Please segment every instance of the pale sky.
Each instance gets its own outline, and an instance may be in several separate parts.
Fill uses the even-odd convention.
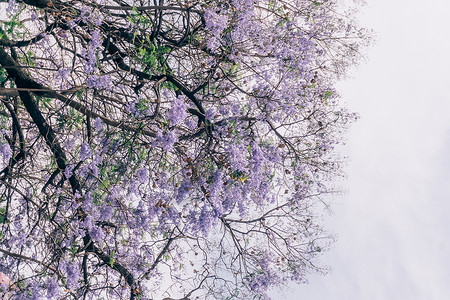
[[[366,0],[368,4],[359,15],[360,23],[377,31],[377,43],[368,53],[368,60],[351,73],[352,78],[340,83],[338,87],[347,106],[360,113],[362,119],[353,126],[348,135],[348,143],[342,152],[349,157],[348,178],[344,185],[347,195],[339,196],[334,207],[335,215],[329,221],[329,229],[338,234],[339,238],[333,249],[323,256],[323,262],[334,268],[327,276],[310,276],[310,284],[292,288],[284,294],[277,293],[276,300],[336,300],[344,299],[355,300],[437,300],[450,299],[450,167],[450,28],[450,4],[446,1]]]

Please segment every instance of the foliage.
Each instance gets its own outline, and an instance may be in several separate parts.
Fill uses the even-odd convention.
[[[288,281],[303,282],[310,271],[320,271],[315,258],[331,241],[316,219],[324,194],[331,192],[328,182],[341,172],[340,158],[332,150],[342,140],[342,130],[357,117],[340,106],[332,83],[360,58],[359,48],[369,42],[369,35],[341,10],[337,0],[319,1],[200,0],[183,2],[177,0],[121,1],[12,0],[0,4],[7,12],[0,29],[0,159],[0,259],[2,270],[14,283],[8,289],[22,299],[161,299],[165,297],[213,299],[265,299],[268,289]]]

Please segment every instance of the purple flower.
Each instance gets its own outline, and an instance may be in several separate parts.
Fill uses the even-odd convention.
[[[246,157],[247,151],[247,147],[243,144],[232,144],[227,150],[230,163],[231,163],[231,168],[234,170],[242,171],[243,172],[247,170],[246,165],[247,158]]]
[[[91,149],[88,143],[84,142],[81,146],[80,151],[80,159],[83,160],[87,159],[88,158],[92,155],[91,150]]]
[[[179,203],[184,200],[184,198],[188,195],[192,185],[189,180],[188,182],[187,180],[181,183],[178,189],[177,197],[176,198],[178,203]]]
[[[192,118],[186,118],[184,121],[184,123],[188,128],[192,130],[197,128],[197,122]]]
[[[254,167],[255,170],[259,170],[262,166],[265,160],[264,154],[256,141],[252,143],[251,147],[252,151],[251,150],[252,156],[252,160]]]
[[[138,170],[136,174],[138,178],[139,182],[144,183],[148,180],[148,178],[149,172],[147,168],[142,168]]]
[[[156,135],[156,141],[155,145],[160,144],[162,148],[166,151],[170,151],[175,143],[176,143],[178,139],[173,131],[170,131],[164,134],[163,136],[159,130]]]
[[[73,173],[72,172],[74,168],[73,165],[66,165],[66,167],[64,171],[64,175],[67,179],[71,177]]]
[[[53,299],[54,298],[58,295],[59,291],[59,287],[56,279],[52,277],[49,277],[46,282],[47,292],[47,296],[49,299]]]
[[[103,124],[102,120],[98,117],[94,120],[94,125],[97,131],[101,131],[103,126]]]
[[[29,292],[30,296],[25,299],[35,300],[39,300],[43,298],[43,294],[42,296],[43,291],[42,287],[39,282],[35,281],[34,281],[29,288]]]
[[[207,9],[204,15],[206,23],[206,27],[214,36],[219,37],[222,33],[225,28],[227,28],[228,20],[228,15],[220,15],[215,12],[214,9]]]
[[[98,29],[91,32],[91,40],[89,43],[90,51],[95,51],[101,44],[102,43],[101,38],[100,32]]]
[[[181,96],[179,96],[173,100],[171,109],[169,111],[169,116],[170,125],[173,126],[177,125],[186,117],[187,113],[186,112],[186,108],[189,106],[185,102]]]
[[[101,211],[101,220],[106,220],[112,217],[113,213],[113,209],[111,205],[105,204],[104,205]]]
[[[92,75],[88,77],[87,82],[88,88],[95,88],[100,90],[103,89],[111,89],[113,85],[112,82],[112,78],[108,75],[100,76],[96,75]],[[86,70],[85,71],[88,73]]]
[[[97,226],[92,226],[89,230],[89,235],[95,240],[99,242],[103,241],[104,235],[101,229]]]
[[[89,22],[89,18],[91,15],[92,11],[90,7],[86,6],[82,6],[81,8],[80,15],[81,20],[85,23],[87,23]]]
[[[207,236],[213,221],[213,217],[211,211],[210,212],[207,208],[207,205],[204,205],[200,214],[198,221],[198,226],[204,236]]]
[[[57,71],[57,77],[60,78],[61,81],[63,81],[67,80],[67,77],[70,72],[71,69],[67,68],[62,68]]]
[[[95,52],[91,51],[90,50],[89,55],[85,49],[82,49],[82,51],[81,55],[86,58],[87,58],[85,63],[84,64],[83,68],[85,73],[90,74],[96,71],[96,67],[97,61],[96,62]]]
[[[68,287],[74,287],[78,286],[78,281],[80,274],[79,269],[77,264],[73,263],[67,263],[66,266],[65,270],[67,275],[67,283]]]
[[[213,120],[215,115],[216,115],[216,113],[215,109],[211,108],[207,110],[205,114],[205,118],[209,120]]]
[[[5,161],[9,161],[9,160],[12,156],[12,152],[10,147],[8,143],[1,145],[0,146],[0,153]]]
[[[76,288],[79,286],[78,281],[80,277],[80,271],[77,262],[71,262],[64,260],[59,265],[59,270],[65,273],[66,274],[67,286],[70,290],[72,288]]]
[[[17,4],[15,0],[10,0],[8,3],[8,5],[6,9],[6,12],[9,13],[14,14],[18,12],[18,8],[19,9]]]
[[[269,285],[273,284],[274,278],[272,278],[270,273],[266,271],[259,271],[259,272],[252,274],[251,275],[249,285],[250,289],[259,293],[263,293],[267,291]]]

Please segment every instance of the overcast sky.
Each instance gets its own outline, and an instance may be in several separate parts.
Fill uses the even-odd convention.
[[[335,215],[330,221],[330,229],[338,234],[339,238],[333,249],[323,256],[323,261],[334,269],[327,276],[312,276],[308,285],[296,287],[275,299],[292,300],[306,299],[393,300],[435,300],[450,299],[450,88],[450,4],[446,1],[367,0],[368,4],[360,15],[360,23],[375,30],[378,35],[376,45],[368,52],[368,61],[351,73],[352,78],[340,83],[338,87],[347,106],[360,113],[361,119],[349,132],[347,145],[343,151],[349,157],[348,178],[345,184],[348,194],[338,198],[334,209]]]

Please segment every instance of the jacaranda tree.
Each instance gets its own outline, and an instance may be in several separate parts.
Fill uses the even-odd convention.
[[[329,182],[341,173],[341,159],[332,149],[342,140],[342,132],[356,116],[339,106],[333,85],[360,57],[359,48],[369,42],[367,32],[356,25],[351,14],[346,14],[337,0],[79,0],[2,0],[0,4],[0,270],[11,282],[3,286],[5,296],[20,299],[264,299],[269,288],[291,282],[303,282],[310,271],[321,271],[316,256],[328,245],[330,238],[317,221],[324,194],[332,192]]]

